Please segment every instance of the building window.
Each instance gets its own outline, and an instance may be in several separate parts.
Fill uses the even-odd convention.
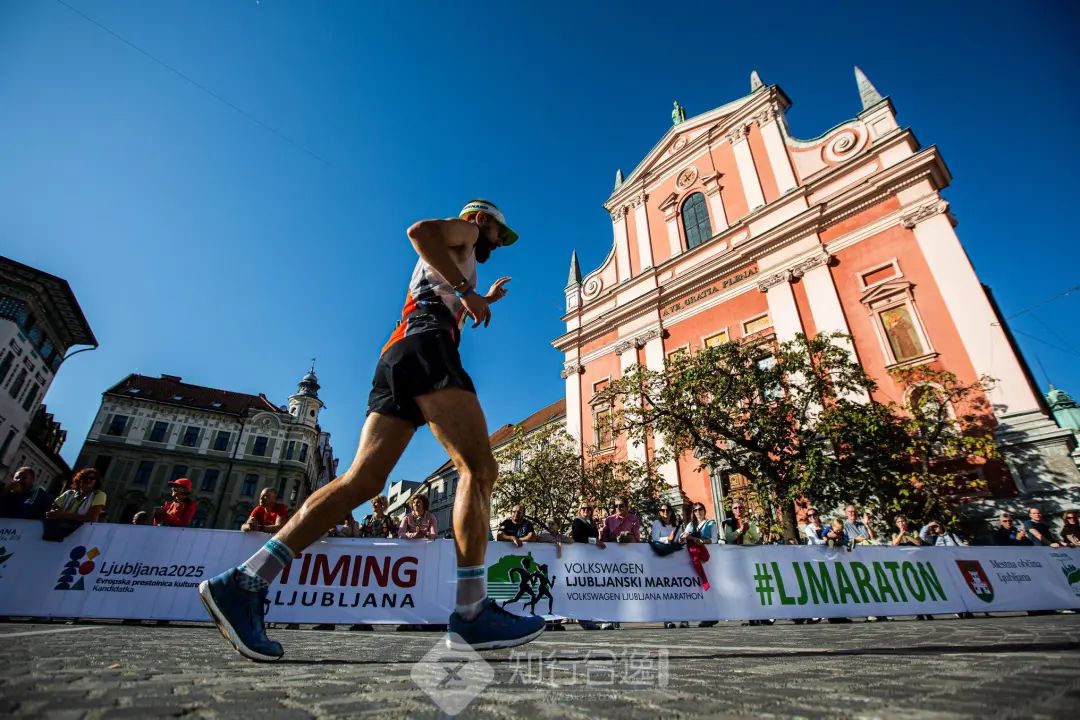
[[[761,394],[763,401],[768,402],[780,398],[782,394],[782,387],[778,379],[771,377],[763,377],[761,385]],[[774,356],[768,355],[757,360],[757,367],[764,375],[769,373],[776,367],[776,360]]]
[[[615,444],[614,439],[612,410],[609,408],[597,409],[594,415],[594,437],[596,445],[599,450],[604,450],[613,448]]]
[[[259,476],[256,474],[245,474],[245,478],[241,490],[241,496],[249,497],[254,495]]]
[[[216,485],[219,477],[219,470],[215,469],[207,469],[204,474],[201,485],[201,491],[206,492],[212,492],[216,489]]]
[[[218,431],[215,440],[213,449],[217,451],[227,451],[231,437],[230,431]]]
[[[705,196],[701,193],[693,193],[682,205],[682,217],[687,240],[687,249],[692,249],[710,239],[712,235],[710,222],[706,206]]]
[[[1,362],[0,360],[0,386],[5,381],[9,372],[14,359],[14,353],[7,351],[5,356]]]
[[[306,462],[309,447],[307,443],[302,443],[300,448],[299,459],[300,462]]]
[[[918,334],[910,311],[907,305],[903,304],[881,311],[878,315],[883,330],[887,339],[894,358],[896,362],[902,362],[928,354]]]
[[[295,441],[289,441],[286,446],[285,455],[285,460],[292,460],[294,456],[295,445]]]
[[[35,348],[39,347],[44,338],[44,334],[39,326],[35,324],[31,327],[27,333],[27,337],[31,345]]]
[[[715,347],[727,342],[730,340],[727,330],[725,329],[720,332],[705,338],[704,341],[704,346],[707,348]]]
[[[147,485],[151,476],[154,466],[154,461],[144,460],[140,462],[133,479],[133,485],[143,486]]]
[[[22,388],[27,376],[27,372],[26,368],[20,368],[19,371],[14,380],[9,388],[9,393],[12,398],[17,398]]]
[[[668,360],[674,360],[688,356],[690,353],[689,346],[685,346],[683,347],[677,348],[667,353]]]
[[[15,429],[11,428],[13,429],[9,429],[8,433],[4,441],[2,446],[0,446],[0,458],[3,458],[7,451],[16,434]]]
[[[287,479],[283,477],[279,479],[277,490],[277,497],[281,498],[285,497],[285,491]]]
[[[112,416],[108,429],[107,428],[106,434],[113,436],[119,436],[123,435],[125,430],[128,419],[128,416],[116,414]]]
[[[169,483],[186,476],[188,472],[188,465],[178,464],[173,466],[169,481]]]
[[[94,463],[94,468],[98,473],[101,479],[104,480],[113,458],[108,455],[98,455]]]
[[[199,428],[196,426],[187,426],[182,441],[183,446],[193,447],[197,444],[199,436]]]
[[[168,428],[168,423],[163,421],[156,421],[152,428],[149,439],[152,442],[164,442]]]
[[[767,313],[746,321],[742,325],[744,336],[752,335],[763,331],[771,327],[771,322]]]
[[[31,407],[36,399],[40,386],[36,383],[31,386],[22,404],[22,408],[26,411],[30,411]]]
[[[264,456],[266,453],[268,438],[264,436],[257,436],[254,443],[252,454],[256,456]]]
[[[248,518],[248,514],[243,512],[235,514],[233,522],[233,530],[240,530]]]

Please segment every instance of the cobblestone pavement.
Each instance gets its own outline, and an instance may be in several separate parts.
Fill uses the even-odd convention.
[[[801,626],[785,623],[759,628],[727,622],[706,630],[624,625],[621,630],[586,632],[574,626],[562,632],[549,632],[525,648],[483,654],[486,664],[431,657],[418,664],[442,635],[380,628],[373,632],[272,630],[286,646],[286,659],[273,665],[251,663],[237,656],[211,627],[194,625],[42,624],[0,624],[0,713],[6,716],[88,717],[159,716],[226,717],[442,717],[445,713],[413,682],[436,686],[434,697],[451,713],[472,696],[469,683],[492,680],[460,717],[527,718],[829,717],[956,718],[978,716],[1040,718],[1080,716],[1080,615],[1052,615],[846,624]]]

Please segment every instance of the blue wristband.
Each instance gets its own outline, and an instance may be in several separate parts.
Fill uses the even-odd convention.
[[[464,291],[455,290],[455,294],[459,299],[471,294],[475,294],[473,288],[467,287]]]

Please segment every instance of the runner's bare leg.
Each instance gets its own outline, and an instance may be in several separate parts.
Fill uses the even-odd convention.
[[[297,554],[323,535],[347,512],[382,492],[390,473],[416,432],[411,422],[393,416],[370,413],[362,429],[358,449],[351,465],[345,472],[311,495],[275,537]]]
[[[459,567],[473,567],[483,565],[489,536],[490,500],[498,468],[491,450],[486,421],[475,393],[455,388],[450,388],[414,398],[434,434],[447,452],[460,477],[453,512],[453,530]]]

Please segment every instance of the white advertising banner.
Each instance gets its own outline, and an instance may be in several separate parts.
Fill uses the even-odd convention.
[[[646,544],[596,546],[533,544],[490,543],[487,557],[489,594],[512,611],[578,619],[618,621],[705,620],[867,616],[1080,608],[1080,550],[1004,547],[913,548],[867,547],[852,551],[807,546],[710,547],[711,558],[697,569],[685,550],[661,558]],[[197,583],[248,558],[267,537],[258,533],[95,524],[82,527],[61,542],[42,541],[40,522],[0,520],[0,615],[178,620],[207,619],[196,592]],[[330,539],[319,541],[295,559],[270,589],[267,619],[274,622],[321,623],[445,623],[453,605],[456,561],[452,541],[431,541]]]

